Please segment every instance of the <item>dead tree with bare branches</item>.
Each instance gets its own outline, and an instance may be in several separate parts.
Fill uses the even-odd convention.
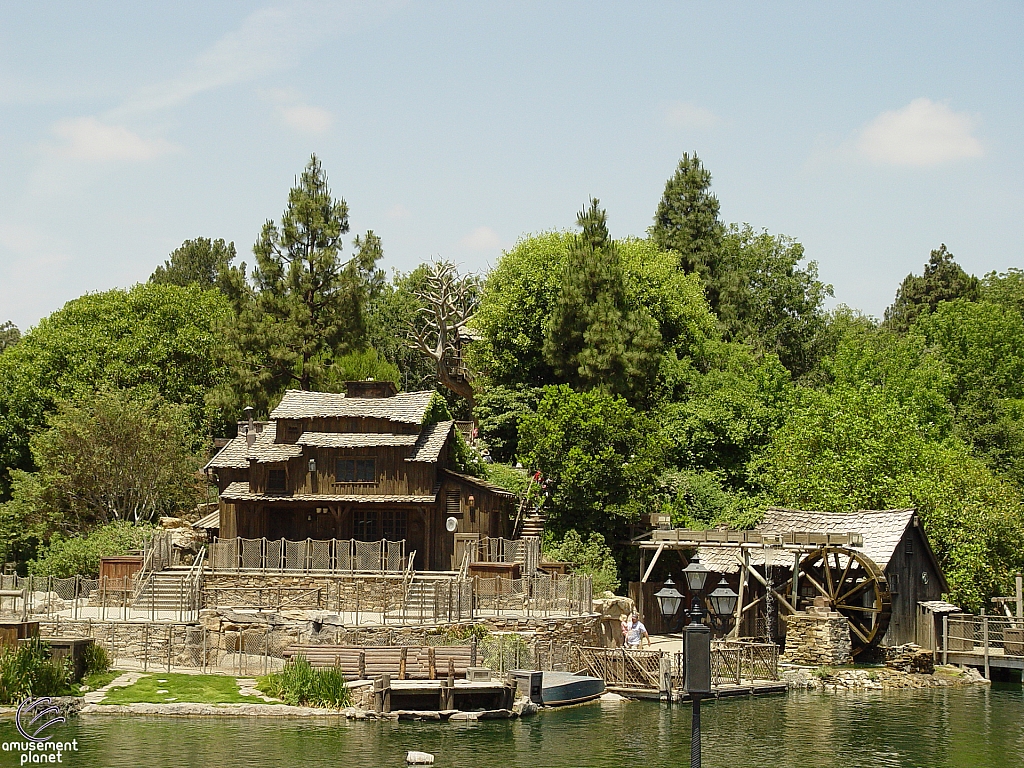
[[[465,328],[479,305],[480,281],[475,275],[459,275],[455,265],[449,262],[435,262],[430,265],[426,288],[415,293],[422,303],[416,321],[409,329],[412,347],[421,351],[435,362],[438,381],[451,391],[467,399],[471,409],[474,405],[472,382],[473,376],[462,357]]]

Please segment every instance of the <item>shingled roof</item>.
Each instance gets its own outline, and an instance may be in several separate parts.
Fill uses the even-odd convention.
[[[781,534],[794,532],[859,533],[863,536],[863,546],[858,549],[884,570],[915,514],[913,509],[874,511],[865,510],[848,513],[833,513],[798,510],[771,506],[766,511],[764,520],[754,529],[762,533]],[[700,561],[718,573],[734,573],[740,568],[739,563],[732,551],[721,548],[704,547],[699,552]],[[793,554],[787,551],[750,549],[751,565],[769,565],[792,568]]]
[[[270,422],[264,428],[262,432],[258,434],[252,447],[247,447],[245,435],[231,439],[208,463],[203,469],[218,469],[222,468],[243,469],[248,468],[250,459],[265,463],[285,461],[302,455],[302,445],[276,444],[276,423]]]
[[[290,419],[339,417],[358,418],[379,418],[401,423],[420,424],[435,392],[431,391],[400,393],[390,397],[368,398],[349,398],[343,394],[288,390],[279,404],[270,414],[270,419]]]
[[[300,445],[327,448],[353,448],[391,446],[414,446],[419,438],[417,434],[363,433],[342,433],[304,432],[296,442]]]
[[[411,453],[405,460],[413,462],[433,462],[437,461],[450,433],[456,424],[453,420],[438,422],[425,428],[419,436]]]
[[[220,495],[222,499],[230,501],[269,501],[286,503],[291,502],[303,502],[326,503],[331,502],[364,503],[385,503],[432,504],[436,502],[436,495],[375,495],[367,494],[363,495],[347,494],[295,494],[291,495],[271,494],[259,494],[250,492],[249,482],[233,482]]]

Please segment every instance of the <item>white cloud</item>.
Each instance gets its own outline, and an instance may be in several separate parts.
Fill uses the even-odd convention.
[[[323,108],[301,104],[289,106],[284,106],[279,108],[280,115],[286,124],[297,130],[314,133],[322,133],[328,130],[334,122],[332,114]]]
[[[479,251],[492,250],[501,248],[502,244],[500,237],[492,228],[486,226],[482,226],[475,229],[460,240],[460,245],[465,248],[470,250]]]
[[[176,146],[163,139],[145,139],[122,125],[107,124],[92,116],[62,120],[53,126],[52,133],[63,142],[53,147],[55,153],[71,159],[98,162],[114,160],[145,161],[176,150]]]
[[[711,110],[689,102],[675,101],[665,106],[665,122],[670,126],[676,128],[685,128],[708,129],[714,127],[720,123],[720,119]]]
[[[927,167],[961,159],[979,157],[985,154],[982,145],[973,133],[977,123],[976,118],[966,113],[953,111],[947,103],[917,98],[901,109],[882,113],[861,130],[856,142],[857,150],[865,157],[877,163],[902,166]]]

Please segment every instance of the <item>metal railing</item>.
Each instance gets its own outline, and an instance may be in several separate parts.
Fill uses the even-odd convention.
[[[395,541],[382,540],[369,542],[352,539],[305,540],[295,541],[284,539],[247,539],[239,537],[235,539],[218,539],[209,545],[209,566],[212,571],[316,572],[341,573],[370,572],[403,572],[407,567],[405,540]]]

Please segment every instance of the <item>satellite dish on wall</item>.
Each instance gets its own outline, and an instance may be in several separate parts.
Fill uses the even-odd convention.
[[[458,522],[455,517],[447,517],[445,525],[447,532],[454,532],[457,530]]]

